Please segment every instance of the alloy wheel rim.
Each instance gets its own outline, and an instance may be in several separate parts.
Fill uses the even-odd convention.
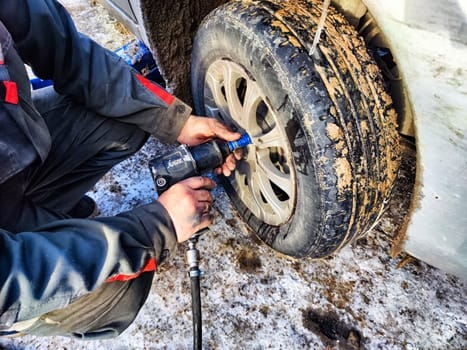
[[[237,63],[225,59],[221,59],[212,63],[208,68],[205,79],[204,92],[205,111],[207,115],[221,120],[232,129],[249,133],[253,143],[245,149],[243,159],[237,163],[236,171],[231,175],[230,180],[239,197],[253,214],[264,222],[270,225],[280,225],[285,223],[289,220],[293,213],[296,196],[296,181],[292,158],[292,154],[288,139],[277,115],[270,105],[253,76]]]

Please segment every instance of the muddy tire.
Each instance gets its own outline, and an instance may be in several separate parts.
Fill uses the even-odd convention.
[[[192,57],[192,80],[195,109],[198,114],[219,118],[235,129],[248,132],[253,139],[235,173],[224,181],[225,187],[240,215],[258,236],[274,249],[290,256],[321,258],[333,253],[370,229],[378,219],[390,195],[399,164],[399,147],[395,113],[390,97],[385,91],[379,70],[365,48],[365,44],[343,17],[333,9],[328,9],[325,25],[315,52],[309,53],[321,14],[320,7],[311,1],[251,1],[245,2],[233,1],[217,9],[207,17],[200,27],[195,39]]]

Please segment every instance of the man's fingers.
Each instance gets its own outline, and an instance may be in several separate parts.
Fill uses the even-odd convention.
[[[235,169],[236,165],[236,160],[234,156],[233,155],[229,155],[226,159],[225,164],[230,171],[233,171]]]
[[[212,125],[211,127],[214,133],[214,137],[219,137],[217,138],[223,139],[227,141],[234,141],[240,138],[241,134],[237,132],[234,132],[227,128],[228,127],[216,119],[212,119]]]
[[[212,202],[210,201],[198,201],[197,205],[196,203],[196,208],[197,212],[203,214],[201,213],[206,213],[210,212],[210,211],[212,207]]]
[[[199,205],[197,205],[197,211],[196,215],[192,216],[192,228],[196,231],[198,231],[208,226],[213,222],[214,216],[211,212],[212,207],[210,203],[206,202],[199,202]]]
[[[204,206],[203,214],[209,213],[212,207],[210,202],[204,202],[205,205]]]
[[[197,190],[196,196],[195,197],[197,201],[202,202],[208,202],[210,205],[213,201],[213,198],[211,193],[207,190]]]
[[[196,231],[198,231],[209,226],[213,221],[213,215],[209,213],[205,213],[201,216],[199,225],[196,227]]]
[[[241,160],[243,158],[244,152],[242,148],[237,148],[239,149],[236,149],[233,153],[234,158],[237,160]]]
[[[241,159],[243,152],[239,159],[237,156],[233,155],[232,154],[228,156],[223,164],[219,167],[214,170],[215,174],[219,175],[223,174],[228,177],[235,170],[236,166],[237,160]]]
[[[197,176],[181,181],[168,189],[167,191],[161,194],[158,199],[159,203],[163,205],[171,217],[177,237],[178,242],[183,242],[190,238],[195,232],[206,227],[211,224],[213,217],[211,210],[213,198],[209,190],[215,187],[216,183],[212,180],[206,177]]]
[[[187,185],[191,188],[195,190],[202,189],[209,189],[207,190],[213,189],[217,186],[215,182],[209,178],[200,176],[196,176],[180,181]]]

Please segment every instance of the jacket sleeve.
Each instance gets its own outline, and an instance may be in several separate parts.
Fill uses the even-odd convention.
[[[52,79],[57,92],[67,95],[88,108],[106,117],[117,118],[121,121],[136,124],[142,129],[152,134],[164,142],[174,142],[191,112],[191,108],[153,82],[149,81],[139,74],[115,54],[105,49],[83,34],[78,33],[67,11],[56,0],[4,0],[2,4],[0,18],[12,35],[18,51],[24,61],[30,65],[37,76],[43,79]]]
[[[77,219],[59,220],[39,228],[33,232],[23,232],[14,235],[0,229],[0,334],[2,328],[8,328],[13,323],[34,318],[52,310],[60,309],[95,289],[101,284],[132,279],[144,272],[153,271],[159,263],[165,259],[176,246],[176,239],[170,218],[161,204],[157,203],[140,207],[113,217],[85,220]]]

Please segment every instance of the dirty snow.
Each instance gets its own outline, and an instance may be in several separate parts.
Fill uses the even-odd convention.
[[[256,239],[235,213],[221,187],[215,190],[217,218],[211,232],[201,238],[199,248],[202,254],[201,266],[205,273],[202,282],[202,296],[204,325],[203,342],[207,349],[467,349],[466,282],[413,259],[402,265],[400,257],[394,259],[389,256],[391,239],[396,233],[407,210],[413,178],[414,165],[413,150],[405,143],[404,162],[395,195],[388,211],[374,230],[351,246],[345,248],[335,257],[320,261],[301,260],[296,261],[277,254]],[[63,337],[0,339],[0,348],[13,349],[107,349],[111,350],[138,349],[190,349],[192,342],[190,291],[184,258],[185,246],[181,246],[170,262],[160,268],[154,279],[152,291],[134,323],[119,338],[103,341],[80,341]],[[154,200],[155,195],[147,164],[148,159],[163,150],[164,146],[151,139],[137,155],[115,167],[90,193],[98,202],[103,215],[111,215]],[[91,6],[87,0],[62,0],[76,18],[78,27],[106,47],[115,49],[133,38],[99,5]]]

